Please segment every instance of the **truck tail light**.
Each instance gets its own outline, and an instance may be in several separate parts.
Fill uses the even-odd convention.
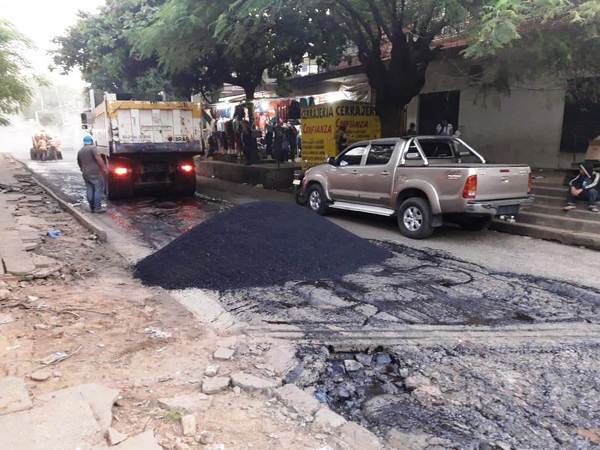
[[[185,173],[192,173],[194,170],[194,165],[187,163],[183,164],[182,163],[179,167],[180,170]]]
[[[112,171],[115,176],[122,177],[128,176],[129,172],[130,174],[130,169],[126,167],[122,166],[116,166],[112,168]]]
[[[477,175],[472,175],[467,178],[463,191],[463,198],[468,199],[475,199],[476,195],[477,187]]]
[[[528,194],[532,194],[531,193],[533,189],[533,173],[530,172],[529,174],[528,181]]]

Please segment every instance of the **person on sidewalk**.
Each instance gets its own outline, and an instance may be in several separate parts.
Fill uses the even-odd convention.
[[[84,145],[79,151],[77,157],[77,161],[81,171],[86,185],[87,200],[89,204],[91,212],[96,213],[106,212],[102,205],[104,194],[104,177],[108,175],[108,168],[99,153],[97,148],[94,144],[93,138],[89,135],[86,135],[83,140]]]
[[[600,210],[596,205],[599,195],[600,183],[600,173],[593,171],[593,164],[590,160],[584,163],[579,165],[580,171],[579,175],[569,182],[569,191],[567,204],[564,208],[565,212],[576,208],[575,204],[577,200],[588,201],[588,209],[593,212],[600,212]]]

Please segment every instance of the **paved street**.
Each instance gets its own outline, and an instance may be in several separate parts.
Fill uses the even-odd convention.
[[[407,240],[398,233],[394,220],[348,213],[332,213],[328,218],[336,224],[391,251],[394,257],[377,266],[367,267],[339,279],[287,283],[277,286],[209,293],[190,288],[170,293],[205,323],[222,331],[240,328],[255,338],[279,338],[297,346],[299,362],[285,380],[312,391],[338,413],[367,427],[389,443],[417,439],[415,448],[424,448],[434,442],[445,448],[466,448],[482,441],[499,446],[560,448],[564,443],[586,449],[585,433],[597,420],[586,412],[598,410],[597,398],[583,392],[600,392],[593,367],[597,364],[600,296],[600,263],[594,251],[490,231],[476,234],[445,226],[426,241]],[[140,257],[167,244],[181,233],[226,209],[255,200],[293,202],[291,194],[200,178],[198,198],[186,200],[147,197],[110,204],[108,214],[93,218],[134,247],[143,245]],[[24,161],[31,170],[64,198],[84,209],[79,173],[73,161],[35,163]],[[530,418],[527,405],[536,404],[536,420]],[[511,417],[511,428],[493,417]],[[554,386],[563,386],[548,398],[546,391]],[[422,431],[418,438],[413,434],[415,427]],[[584,435],[571,435],[575,427]]]

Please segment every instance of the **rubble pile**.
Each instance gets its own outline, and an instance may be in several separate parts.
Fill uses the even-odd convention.
[[[172,289],[198,288],[222,291],[251,287],[279,285],[291,281],[310,281],[335,278],[354,272],[361,267],[380,263],[391,256],[390,252],[350,233],[305,208],[290,204],[264,202],[243,205],[220,214],[202,223],[152,255],[139,262],[134,275],[148,285]]]

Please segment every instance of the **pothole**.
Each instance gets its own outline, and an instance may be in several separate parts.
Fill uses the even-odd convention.
[[[591,448],[592,444],[585,436],[585,430],[595,430],[600,419],[600,379],[597,368],[600,361],[600,343],[527,345],[517,343],[499,346],[469,343],[447,345],[404,345],[391,348],[376,348],[358,352],[339,352],[327,347],[306,347],[297,354],[301,362],[288,376],[288,380],[304,388],[312,388],[316,398],[346,418],[365,426],[385,440],[395,432],[406,438],[413,437],[425,447],[433,442],[448,448]]]

